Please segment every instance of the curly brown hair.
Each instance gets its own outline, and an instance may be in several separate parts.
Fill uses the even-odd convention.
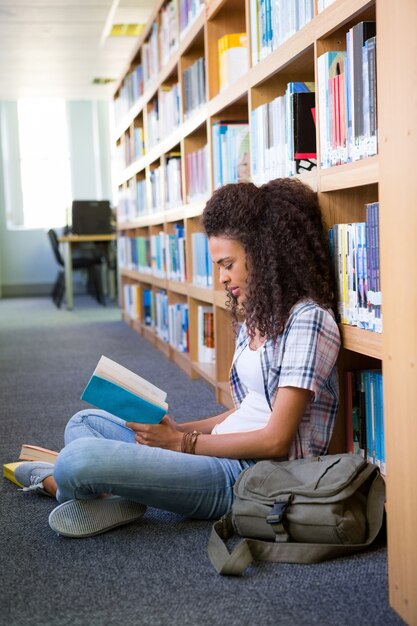
[[[202,216],[202,223],[208,237],[224,236],[238,241],[244,248],[248,261],[248,280],[244,306],[244,315],[249,335],[253,337],[257,329],[263,337],[276,339],[283,331],[291,309],[300,300],[306,298],[311,299],[324,308],[333,307],[333,282],[328,245],[316,193],[296,178],[283,178],[271,181],[259,187],[251,183],[228,184],[215,191],[207,203]],[[239,320],[239,303],[230,294],[227,305],[234,321]]]

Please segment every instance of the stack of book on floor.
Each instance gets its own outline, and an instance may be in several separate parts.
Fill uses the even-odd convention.
[[[22,462],[31,461],[37,461],[55,463],[58,453],[58,452],[52,450],[29,444],[23,444],[19,456],[19,460],[15,462],[7,463],[3,465],[3,476],[20,487],[23,486],[15,479],[15,470]]]

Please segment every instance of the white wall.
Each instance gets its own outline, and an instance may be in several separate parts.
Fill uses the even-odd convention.
[[[13,209],[15,213],[21,212],[22,195],[20,185],[19,157],[17,148],[18,144],[17,102],[1,102],[0,106],[3,122],[0,128],[0,139],[3,149],[0,153],[0,296],[19,295],[30,295],[49,293],[56,276],[57,268],[45,230],[16,228],[7,230],[6,211],[11,209],[10,203],[15,203]],[[109,107],[107,101],[67,101],[67,113],[69,125],[69,142],[71,153],[71,166],[73,197],[77,199],[112,199],[111,168],[111,143],[109,117]],[[49,227],[57,226],[52,223]]]

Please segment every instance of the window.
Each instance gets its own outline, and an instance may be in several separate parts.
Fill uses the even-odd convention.
[[[67,126],[66,107],[64,99],[23,99],[18,101],[18,113],[21,177],[23,201],[23,225],[28,228],[38,228],[61,227],[67,223],[67,210],[71,203],[71,176]]]

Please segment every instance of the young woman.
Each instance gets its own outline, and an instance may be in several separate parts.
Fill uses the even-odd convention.
[[[338,385],[335,365],[340,345],[339,333],[331,310],[333,298],[327,243],[315,192],[295,179],[277,179],[259,187],[249,183],[226,185],[215,192],[205,207],[202,222],[208,236],[210,252],[228,296],[228,307],[238,332],[230,379],[235,409],[206,419],[179,424],[167,415],[159,425],[127,423],[115,416],[93,408],[79,412],[69,420],[65,433],[65,445],[54,466],[41,463],[23,463],[16,471],[16,477],[27,490],[51,495],[61,503],[50,515],[49,524],[59,534],[76,537],[90,536],[141,517],[147,505],[198,518],[218,518],[231,508],[233,497],[233,486],[241,471],[260,459],[290,459],[327,454],[338,404]]]

